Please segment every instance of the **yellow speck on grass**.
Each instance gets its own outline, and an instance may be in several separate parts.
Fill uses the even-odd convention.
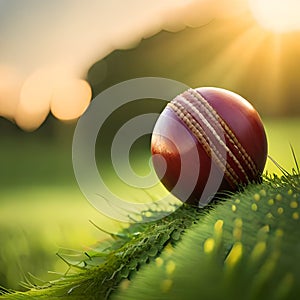
[[[220,220],[217,220],[214,226],[214,230],[216,234],[216,235],[220,235],[222,234],[224,221],[219,219]]]
[[[225,261],[226,265],[230,266],[231,267],[235,265],[240,259],[242,257],[242,253],[243,249],[242,244],[241,242],[236,242],[233,246]]]
[[[120,282],[119,287],[122,291],[126,291],[124,290],[128,289],[129,285],[130,285],[131,281],[127,279],[124,279]]]
[[[268,233],[270,230],[270,226],[268,225],[266,225],[260,228],[261,233],[262,232]]]
[[[277,213],[280,215],[282,215],[284,211],[285,210],[281,207],[280,206],[277,210]]]
[[[176,265],[174,261],[170,260],[166,265],[166,272],[169,276],[170,275],[175,271],[176,267]]]
[[[145,216],[148,217],[150,217],[154,214],[150,211],[146,211],[148,212],[145,212]]]
[[[241,218],[236,218],[238,219],[235,219],[234,223],[236,227],[242,227],[243,223],[243,222]]]
[[[277,194],[275,198],[277,201],[281,201],[282,199],[282,195],[281,194]]]
[[[282,237],[284,233],[282,229],[278,229],[275,231],[275,235],[278,237]]]
[[[233,236],[235,240],[241,240],[242,234],[242,228],[243,222],[241,218],[237,218],[236,220],[235,218],[234,225],[235,223],[235,228],[233,230]]]
[[[236,205],[233,204],[231,208],[232,210],[232,212],[236,212],[237,208]]]
[[[257,211],[258,209],[258,207],[256,203],[253,203],[251,206],[252,211]]]
[[[267,195],[266,190],[262,189],[260,192],[260,195],[264,197]]]
[[[259,259],[260,259],[261,255],[262,256],[266,249],[266,242],[262,241],[257,243],[252,251],[251,255],[251,259],[255,261]]]
[[[213,238],[209,238],[205,241],[204,246],[204,252],[208,254],[212,252],[214,250],[215,244],[215,240]]]
[[[165,293],[169,291],[171,288],[173,284],[173,281],[170,279],[166,279],[162,281],[161,286],[161,291]]]
[[[215,231],[219,232],[221,229],[222,231],[222,229],[224,222],[224,221],[220,219],[218,220],[217,220],[214,226]]]
[[[274,203],[274,198],[273,200],[272,198],[268,200],[268,204],[271,206],[272,205],[274,205],[275,201]]]
[[[298,212],[294,212],[292,215],[292,217],[294,220],[298,220],[299,218],[299,213]]]
[[[255,193],[253,197],[253,198],[257,203],[260,199],[260,195],[257,193]]]
[[[156,265],[157,267],[161,267],[163,265],[164,261],[161,257],[157,257],[155,260]]]
[[[297,201],[293,201],[291,202],[290,203],[290,207],[293,208],[298,208],[298,202]]]
[[[171,255],[174,251],[174,249],[171,243],[168,243],[165,248],[166,249],[164,249],[167,254],[167,255]]]

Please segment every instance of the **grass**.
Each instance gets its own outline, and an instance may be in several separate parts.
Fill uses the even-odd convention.
[[[299,210],[300,200],[300,179],[299,174],[293,176],[289,175],[280,180],[275,178],[266,181],[260,185],[250,185],[244,192],[233,195],[222,204],[215,206],[213,210],[204,216],[200,217],[199,222],[190,228],[175,247],[171,254],[167,251],[163,252],[156,262],[143,269],[124,287],[120,286],[111,298],[115,300],[156,299],[244,299],[297,299],[300,292],[300,274],[299,253],[300,241],[298,233],[300,228]]]
[[[103,216],[90,205],[80,191],[73,174],[71,155],[71,147],[72,135],[68,134],[61,139],[54,140],[25,133],[16,138],[5,136],[1,138],[0,157],[0,237],[1,241],[0,252],[0,285],[9,288],[20,289],[20,283],[29,272],[45,280],[53,279],[55,276],[47,273],[48,270],[62,272],[66,271],[66,265],[55,254],[61,247],[66,248],[83,249],[93,244],[107,236],[90,224],[89,219],[105,228],[111,230],[118,230],[120,225]]]
[[[269,155],[282,165],[286,170],[291,170],[294,166],[294,161],[290,151],[290,144],[294,149],[296,154],[300,154],[300,139],[298,138],[299,134],[300,122],[300,118],[294,117],[295,118],[271,119],[263,119],[268,139]],[[280,170],[270,161],[272,160],[267,160],[267,163],[265,169],[270,174],[274,173],[280,175]]]
[[[54,254],[61,248],[84,249],[102,239],[108,237],[98,230],[87,221],[91,220],[107,229],[119,228],[116,223],[99,214],[94,208],[89,205],[81,194],[75,189],[64,187],[60,187],[52,188],[39,186],[33,189],[25,189],[1,193],[5,200],[1,205],[0,233],[1,239],[0,271],[1,285],[11,288],[20,289],[19,283],[24,280],[25,275],[29,272],[45,280],[49,280],[56,277],[46,272],[51,271],[65,272],[67,266]]]
[[[218,202],[204,209],[200,209],[186,205],[181,206],[173,214],[152,223],[136,224],[121,232],[105,247],[87,252],[82,262],[72,264],[77,272],[67,274],[57,281],[50,282],[40,288],[31,284],[31,289],[25,293],[9,293],[4,295],[5,299],[84,299],[88,300],[109,298],[123,300],[146,299],[198,299],[202,296],[207,299],[295,299],[300,292],[300,277],[299,252],[300,242],[298,234],[300,227],[300,173],[266,179],[263,183],[250,185],[242,192],[220,197]],[[152,210],[153,214],[159,213]]]
[[[47,281],[57,277],[47,273],[48,269],[63,272],[68,268],[55,254],[60,247],[82,250],[102,239],[107,237],[88,222],[90,218],[97,224],[108,230],[114,231],[119,230],[120,226],[111,220],[99,214],[86,200],[80,192],[73,175],[71,160],[71,143],[72,135],[68,133],[60,139],[53,142],[45,138],[37,138],[27,134],[17,139],[6,137],[1,138],[0,159],[0,236],[1,240],[0,253],[0,285],[14,289],[20,289],[19,282],[25,278],[29,272]],[[289,171],[294,165],[289,143],[293,144],[296,154],[300,153],[300,142],[298,138],[299,118],[280,120],[264,120],[269,140],[269,154]],[[268,161],[266,169],[271,173],[280,173],[274,164]]]

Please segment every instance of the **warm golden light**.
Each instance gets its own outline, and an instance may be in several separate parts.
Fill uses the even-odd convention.
[[[163,30],[175,32],[182,30],[186,27],[197,27],[208,23],[213,19],[238,16],[243,10],[248,8],[245,4],[247,0],[168,0],[138,1],[134,0],[96,1],[83,5],[67,5],[58,0],[46,1],[42,5],[36,6],[34,0],[16,7],[13,1],[7,1],[5,8],[6,18],[0,18],[0,25],[1,47],[0,68],[0,115],[15,121],[22,128],[26,130],[33,130],[39,127],[46,119],[50,110],[57,119],[67,120],[78,118],[85,110],[90,102],[91,90],[87,82],[83,81],[90,67],[96,62],[102,59],[117,49],[127,49],[137,46],[144,38],[148,38]],[[107,71],[102,77],[94,76],[93,83],[104,80]],[[19,17],[19,12],[23,10],[23,6],[27,13]],[[12,75],[12,73],[20,73],[21,77]],[[21,34],[26,27],[26,35]],[[9,64],[5,69],[2,64]]]
[[[66,78],[65,80],[60,82],[54,89],[51,102],[51,111],[56,118],[63,120],[71,120],[80,117],[84,112],[87,108],[90,102],[92,95],[91,87],[85,80],[75,79],[70,79]]]
[[[261,26],[266,29],[277,33],[281,33],[300,30],[300,16],[299,18],[300,10],[300,0],[248,0],[249,2],[250,9],[254,17]]]
[[[12,120],[15,114],[16,108],[18,104],[19,100],[19,95],[22,84],[22,77],[14,67],[8,66],[0,64],[0,115]]]
[[[26,79],[21,89],[18,103],[14,113],[15,113],[14,118],[18,125],[25,130],[32,131],[39,127],[44,121],[49,114],[50,110],[56,118],[63,120],[70,120],[80,117],[89,105],[92,95],[91,87],[85,80],[74,78],[71,73],[65,72],[63,68],[55,67],[46,67],[37,70]]]
[[[52,77],[48,74],[47,70],[40,69],[31,74],[25,81],[21,89],[19,98],[19,102],[16,109],[14,118],[16,122],[19,126],[25,130],[31,131],[36,129],[43,123],[47,116],[49,112],[50,108],[50,103],[52,95]]]

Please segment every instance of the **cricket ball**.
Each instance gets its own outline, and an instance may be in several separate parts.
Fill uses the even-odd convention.
[[[204,206],[220,191],[235,191],[251,182],[260,182],[267,156],[267,141],[265,131],[260,116],[250,103],[239,95],[224,89],[209,87],[190,89],[175,97],[165,108],[160,115],[155,125],[152,136],[151,144],[152,160],[155,171],[163,184],[171,193],[182,201],[195,205]]]

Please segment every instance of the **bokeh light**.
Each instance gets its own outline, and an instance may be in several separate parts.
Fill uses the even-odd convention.
[[[127,49],[137,46],[143,39],[148,38],[163,30],[177,32],[187,27],[197,27],[208,23],[216,17],[238,15],[245,7],[245,0],[225,0],[221,2],[216,0],[168,0],[162,1],[130,0],[124,1],[120,0],[110,1],[89,0],[84,3],[78,0],[71,0],[44,2],[30,0],[23,2],[16,0],[5,0],[0,14],[0,34],[1,38],[0,59],[0,65],[5,63],[9,67],[0,71],[0,77],[2,81],[0,85],[0,115],[15,121],[22,128],[26,130],[34,130],[42,124],[50,111],[59,119],[68,120],[80,116],[86,108],[90,99],[90,90],[84,82],[88,69],[97,61],[102,59],[117,49]],[[62,73],[68,73],[68,77],[64,77],[58,72],[54,71],[58,65]],[[10,70],[22,74],[21,79],[13,76]]]
[[[30,131],[35,129],[41,125],[46,118],[49,112],[50,108],[50,103],[52,95],[52,89],[53,79],[51,75],[45,70],[38,70],[26,79],[21,89],[19,102],[16,111],[15,116],[15,120],[18,125],[24,129]]]
[[[77,118],[81,116],[88,106],[90,102],[92,94],[90,86],[85,80],[75,79],[68,79],[60,81],[54,89],[53,95],[51,101],[51,111],[56,118],[63,120],[71,120]]]

